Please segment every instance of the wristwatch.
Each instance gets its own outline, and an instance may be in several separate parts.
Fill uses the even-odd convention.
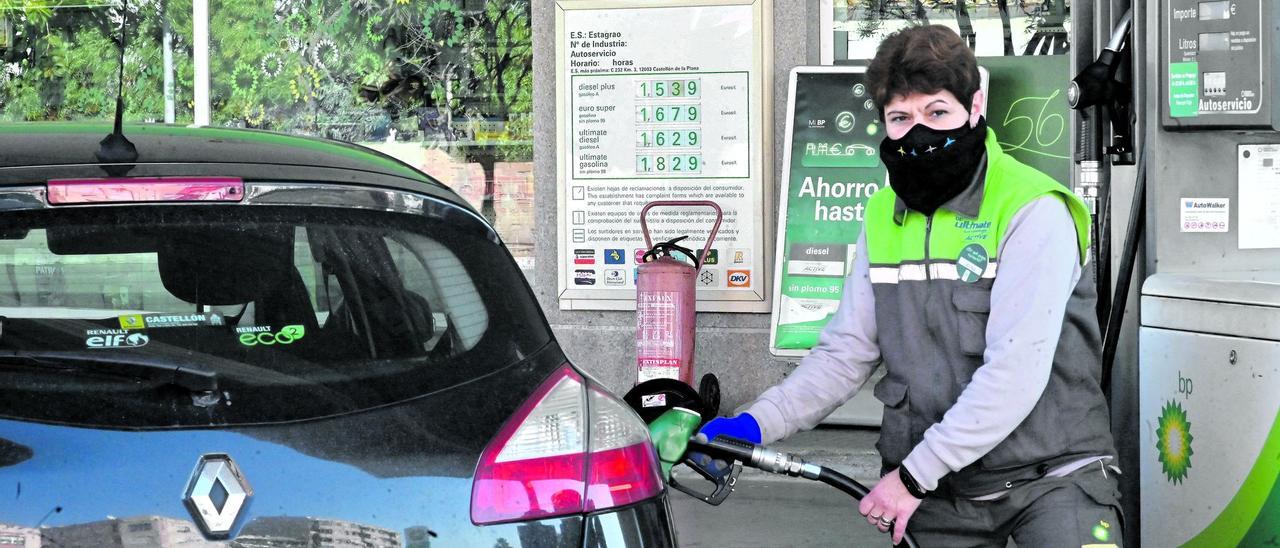
[[[923,499],[928,495],[928,491],[921,487],[917,480],[911,474],[905,466],[900,466],[898,469],[900,479],[907,490],[912,496],[918,499]]]

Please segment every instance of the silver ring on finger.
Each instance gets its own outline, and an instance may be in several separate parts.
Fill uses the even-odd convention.
[[[883,516],[878,517],[878,522],[882,525],[886,527],[891,527],[895,521],[891,519],[887,519]]]

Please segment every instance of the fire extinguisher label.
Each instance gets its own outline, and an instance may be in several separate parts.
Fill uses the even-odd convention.
[[[655,379],[663,378],[679,380],[679,372],[680,370],[678,366],[668,367],[646,367],[641,365],[638,377],[638,382],[644,382]]]
[[[683,348],[677,342],[676,324],[683,296],[680,292],[668,291],[648,291],[637,294],[637,361],[639,368],[639,378],[641,382],[655,378],[679,378],[680,358]]]

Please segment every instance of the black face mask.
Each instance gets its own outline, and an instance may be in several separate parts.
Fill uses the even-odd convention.
[[[985,118],[980,118],[975,128],[966,123],[958,128],[947,130],[936,130],[923,124],[917,124],[900,139],[885,138],[880,145],[880,156],[887,168],[891,187],[907,206],[926,215],[931,215],[944,203],[958,195],[971,183],[975,172],[985,153],[984,143],[987,133]]]

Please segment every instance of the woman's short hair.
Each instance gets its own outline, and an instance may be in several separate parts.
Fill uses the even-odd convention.
[[[885,105],[896,97],[917,93],[935,93],[943,89],[951,92],[967,109],[971,109],[972,96],[980,88],[980,78],[975,57],[961,37],[948,27],[937,25],[911,27],[894,32],[882,41],[866,72],[866,84],[882,118]]]

